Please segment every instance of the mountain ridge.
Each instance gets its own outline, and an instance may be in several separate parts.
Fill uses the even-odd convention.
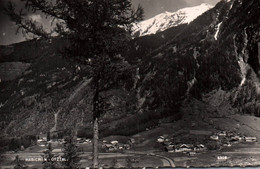
[[[179,25],[188,23],[188,24],[200,15],[206,11],[214,7],[210,5],[205,3],[201,3],[203,4],[193,7],[189,7],[177,10],[176,12],[168,12],[166,11],[160,14],[159,14],[154,17],[140,22],[134,25],[134,29],[133,34],[135,36],[143,36],[151,34],[154,34]]]

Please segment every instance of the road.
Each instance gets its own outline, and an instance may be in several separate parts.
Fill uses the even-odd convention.
[[[160,159],[163,163],[163,167],[175,167],[175,165],[172,159],[169,158],[164,156],[152,153],[148,153],[136,151],[127,151],[126,154],[142,155],[146,155],[151,156],[158,158],[160,158]]]
[[[161,158],[162,162],[163,160],[163,165],[164,167],[168,166],[169,167],[173,167],[174,169],[175,165],[172,159],[169,158],[164,156],[154,154],[154,155],[149,154],[152,156],[158,157]]]
[[[159,167],[175,167],[175,165],[172,159],[169,158],[161,155],[151,153],[147,153],[135,151],[128,151],[130,152],[122,153],[99,153],[99,158],[103,159],[106,158],[111,158],[126,157],[130,156],[141,155],[152,156],[158,158],[162,161],[163,164],[164,165]],[[17,153],[11,153],[5,154],[6,157],[11,159],[15,159],[15,156],[18,155],[22,158],[24,159],[29,158],[41,158],[42,153],[38,152],[37,153],[25,152],[21,152]],[[83,157],[88,157],[90,160],[91,158],[92,152],[85,152],[85,153],[80,156]],[[62,153],[54,153],[57,154],[62,155]]]

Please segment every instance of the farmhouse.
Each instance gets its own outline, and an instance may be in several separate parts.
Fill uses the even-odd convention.
[[[209,137],[211,138],[209,139],[215,140],[219,140],[219,137],[217,135],[213,135]]]
[[[224,143],[223,142],[223,146],[227,147],[231,147],[231,144],[228,142]]]
[[[162,143],[164,142],[164,139],[160,138],[159,139],[158,137],[157,142]]]
[[[185,144],[181,144],[183,145],[178,146],[175,148],[175,152],[185,152],[192,151],[192,148],[189,146]]]
[[[111,141],[111,144],[115,145],[119,143],[116,139],[115,141]]]
[[[200,145],[196,145],[194,148],[195,151],[201,151],[206,150],[206,147],[202,144],[198,144]]]
[[[232,139],[231,140],[239,141],[243,139],[239,136],[234,136],[230,138]]]
[[[175,148],[173,147],[171,147],[167,146],[166,148],[165,146],[165,151],[168,152],[175,152]]]
[[[257,141],[256,137],[244,137],[244,140],[247,142],[256,142]]]
[[[219,136],[226,136],[226,131],[220,131],[216,134]]]
[[[188,152],[189,157],[190,156],[192,156],[196,155],[196,152],[192,151],[190,152]]]
[[[126,150],[130,149],[130,145],[129,144],[125,144],[123,145],[124,149],[128,149]]]
[[[135,144],[135,139],[133,138],[132,137],[129,141],[130,144]]]

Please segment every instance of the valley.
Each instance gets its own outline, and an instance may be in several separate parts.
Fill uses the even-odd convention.
[[[0,47],[0,168],[14,168],[13,162],[17,155],[31,168],[43,168],[42,157],[44,151],[51,145],[52,153],[58,156],[58,161],[62,161],[65,141],[70,135],[78,148],[81,167],[92,167],[94,105],[98,106],[98,124],[99,138],[98,145],[100,164],[103,168],[160,167],[233,167],[260,166],[260,21],[260,0],[222,0],[213,7],[205,4],[195,7],[182,9],[177,13],[163,13],[154,18],[140,22],[138,31],[125,42],[126,49],[116,54],[116,60],[121,62],[112,63],[113,67],[105,71],[108,76],[99,73],[97,77],[102,76],[100,81],[94,78],[92,67],[84,62],[90,63],[93,58],[85,59],[83,63],[75,58],[68,58],[64,54],[65,48],[71,45],[66,38],[59,36],[48,39],[37,38],[27,41]],[[103,84],[104,90],[96,89],[95,82]],[[100,102],[94,102],[97,92]],[[85,43],[86,48],[91,44]]]
[[[221,167],[228,166],[239,167],[250,166],[252,167],[260,165],[260,146],[259,142],[260,136],[260,118],[247,115],[227,114],[223,117],[223,112],[216,111],[216,107],[209,105],[197,100],[193,100],[181,109],[184,115],[183,119],[176,122],[162,122],[156,127],[134,135],[130,137],[114,136],[105,137],[100,140],[100,157],[101,166],[106,167],[115,167],[117,168],[130,166],[135,167],[178,167]],[[42,168],[42,152],[47,148],[37,145],[28,148],[23,151],[13,152],[8,152],[4,154],[3,168],[12,168],[11,163],[17,154],[23,159],[27,159],[27,166],[34,168]],[[221,131],[233,134],[233,137],[238,134],[242,138],[245,136],[257,137],[257,142],[247,142],[243,140],[239,141],[230,141],[230,146],[226,146],[223,141],[224,137],[219,140],[211,140],[210,136]],[[170,151],[166,152],[165,148],[169,143],[165,142],[171,142],[174,144],[184,144],[191,145],[202,144],[206,146],[206,150],[195,150],[196,154],[187,153],[194,150],[180,152]],[[77,144],[81,150],[81,167],[91,167],[92,163],[92,144],[90,139],[89,142],[83,142]],[[116,140],[122,143],[127,144],[130,139],[134,139],[134,142],[129,149],[114,149],[110,150],[102,148],[111,141]],[[62,156],[62,144],[54,140],[50,143],[53,145],[53,153]],[[220,147],[210,149],[208,142],[217,143]],[[200,113],[204,118],[198,118],[197,113],[202,110]],[[158,142],[158,138],[164,138],[164,142]],[[189,111],[195,106],[195,111]],[[35,159],[41,159],[39,162]],[[108,143],[104,143],[105,139]],[[214,113],[214,116],[209,115]]]

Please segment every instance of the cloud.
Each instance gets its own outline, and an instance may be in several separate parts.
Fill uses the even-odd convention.
[[[38,22],[42,22],[42,18],[40,14],[31,14],[33,15],[29,15],[29,19],[33,19],[31,20]]]

